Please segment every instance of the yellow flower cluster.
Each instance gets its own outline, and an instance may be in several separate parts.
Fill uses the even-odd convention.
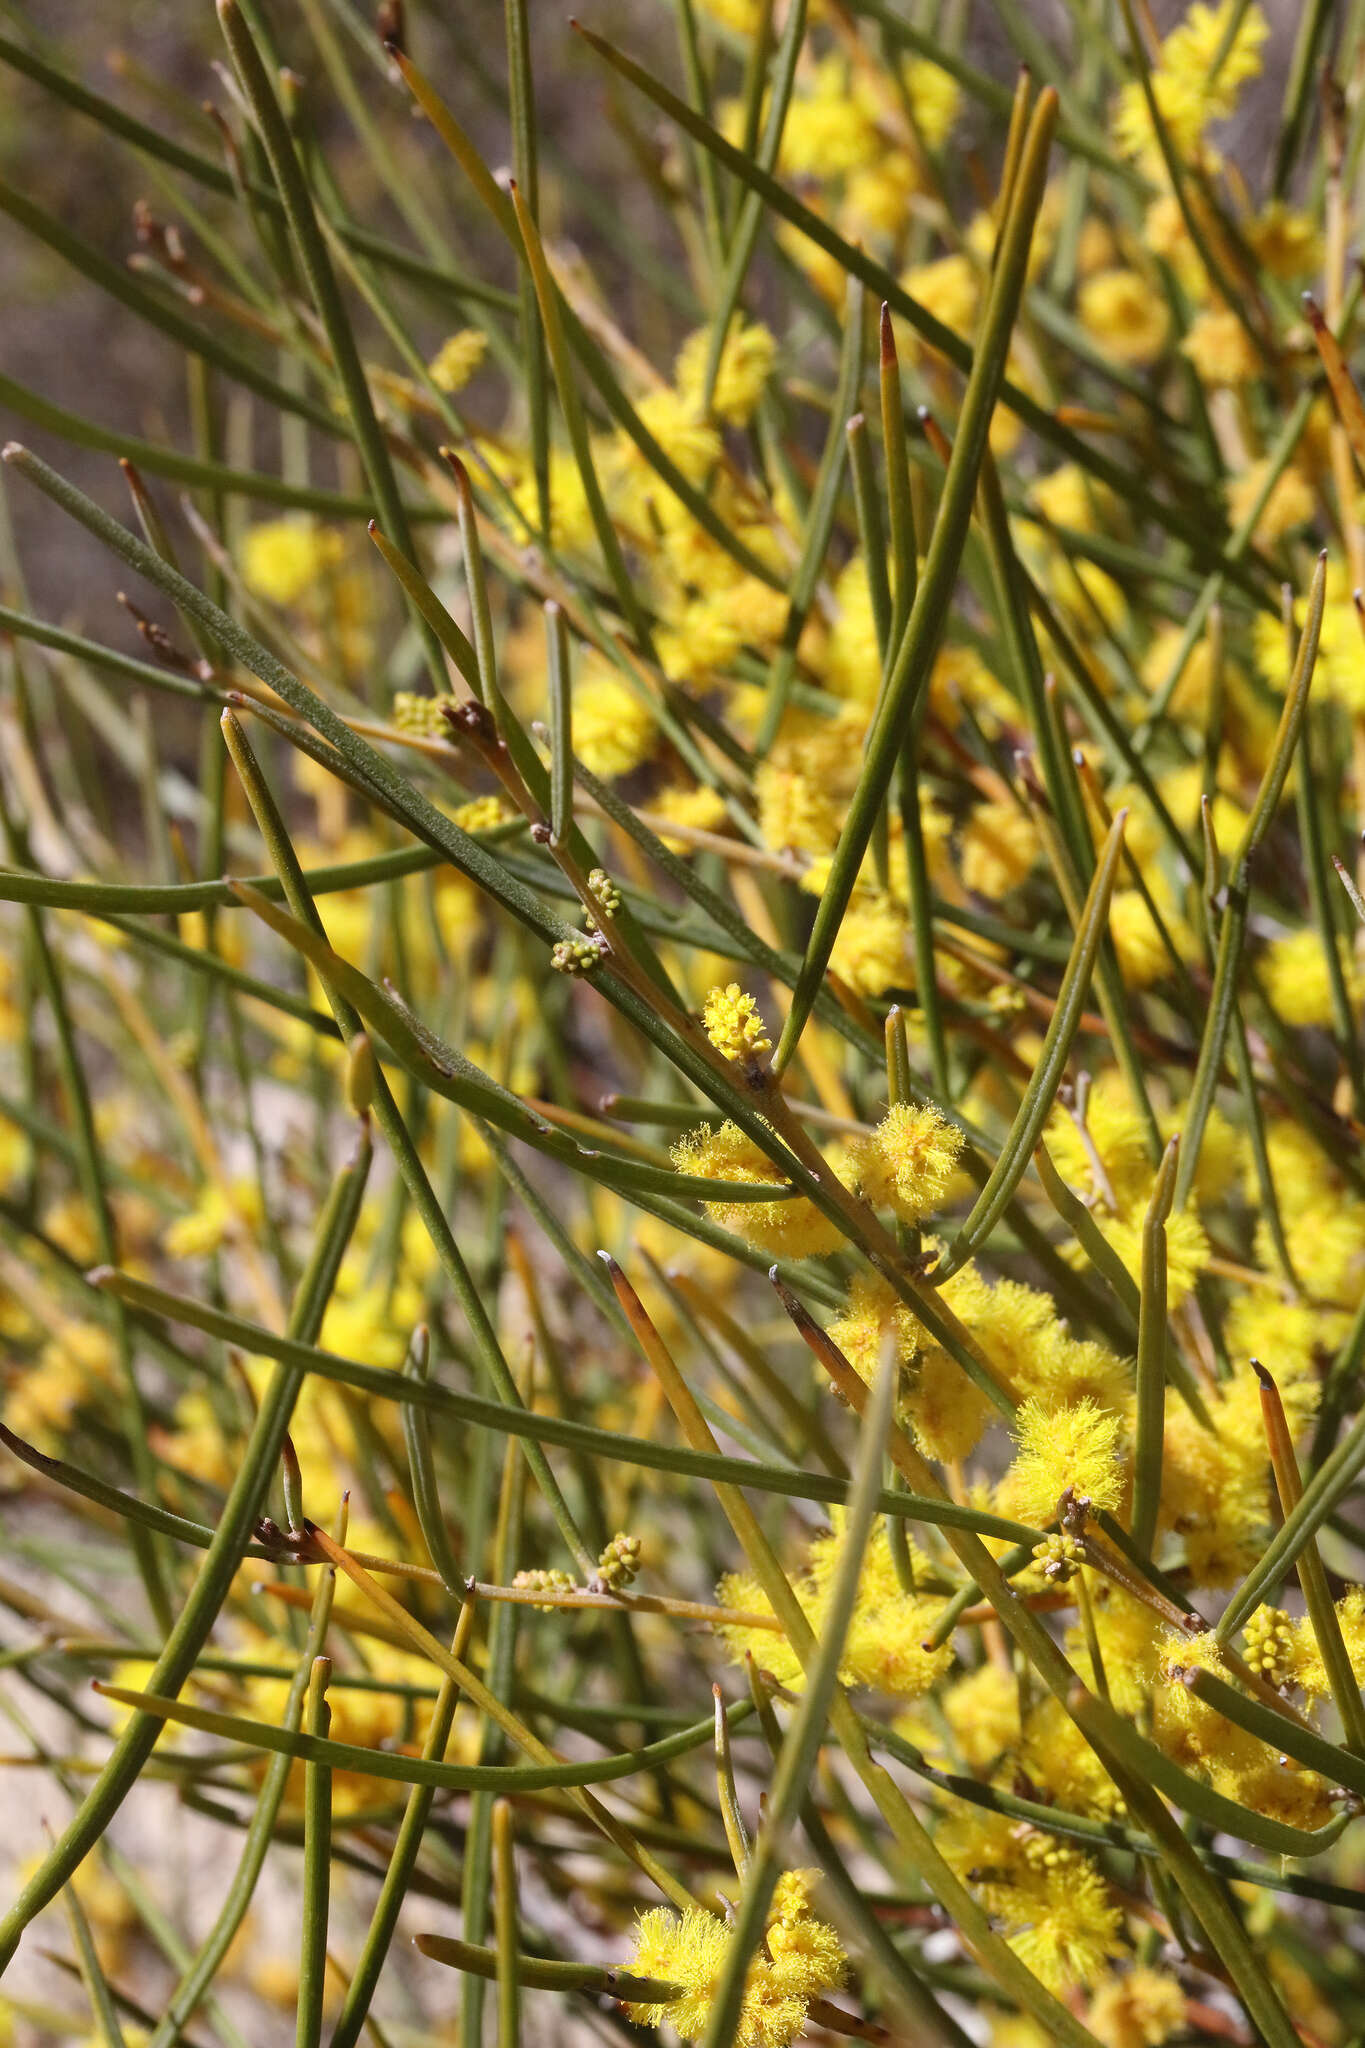
[[[713,987],[707,995],[703,1011],[703,1025],[710,1042],[730,1062],[742,1061],[771,1050],[771,1042],[752,995],[742,991],[738,983],[732,982],[724,986]]]
[[[891,1208],[900,1219],[913,1224],[934,1213],[942,1205],[951,1184],[964,1139],[961,1131],[930,1104],[895,1104],[868,1138],[857,1140],[850,1149],[850,1167],[859,1190],[876,1205]]]
[[[840,1664],[840,1677],[846,1685],[868,1687],[903,1700],[924,1694],[952,1665],[952,1645],[926,1650],[924,1642],[939,1605],[931,1598],[903,1589],[884,1522],[875,1526],[862,1560],[856,1598]],[[782,1684],[799,1690],[804,1683],[803,1665],[784,1635],[737,1621],[722,1627],[723,1637],[737,1662],[749,1653]],[[814,1540],[794,1587],[817,1638],[823,1626],[841,1552],[843,1523],[839,1520],[833,1533]],[[757,1580],[747,1573],[726,1576],[718,1594],[724,1606],[742,1612],[772,1612]],[[911,1565],[918,1575],[927,1571],[927,1560],[912,1550]]]
[[[1151,87],[1158,115],[1170,144],[1179,156],[1188,157],[1199,149],[1209,127],[1233,113],[1243,86],[1259,74],[1269,25],[1259,6],[1239,7],[1238,0],[1219,0],[1217,7],[1195,0],[1184,17],[1166,37],[1151,73]],[[1156,168],[1162,164],[1147,97],[1136,78],[1122,87],[1115,122],[1116,137],[1130,154],[1143,156],[1145,167]]]
[[[1004,1925],[1012,1947],[1044,1983],[1057,1992],[1096,1981],[1107,1962],[1123,1953],[1121,1939],[1122,1917],[1095,1863],[1073,1844],[1011,1821],[1007,1816],[959,1808],[938,1830],[937,1843],[947,1861],[969,1881],[986,1909]]]
[[[798,1260],[834,1250],[841,1241],[839,1229],[808,1197],[775,1195],[771,1199],[722,1197],[705,1203],[711,1219],[756,1248]],[[678,1171],[705,1179],[779,1190],[788,1190],[790,1183],[753,1140],[728,1120],[718,1128],[703,1125],[673,1146],[672,1157]]]
[[[287,518],[256,524],[247,530],[242,547],[242,575],[249,590],[275,604],[291,608],[326,583],[343,558],[344,544],[339,533],[310,521]]]
[[[811,2001],[843,1984],[847,1962],[835,1931],[812,1914],[809,1901],[820,1872],[794,1869],[779,1878],[766,1926],[763,1947],[749,1964],[738,2022],[732,2038],[736,2048],[786,2048],[804,2032]],[[639,1916],[631,1967],[633,1974],[676,1986],[680,1995],[662,2004],[626,2004],[629,2017],[639,2025],[669,2024],[685,2042],[700,2039],[706,2032],[734,1935],[725,1920],[700,1908],[686,1908],[680,1915],[658,1908]]]

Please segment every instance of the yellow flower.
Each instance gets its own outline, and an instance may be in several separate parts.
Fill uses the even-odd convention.
[[[869,1137],[858,1140],[851,1149],[850,1163],[861,1190],[875,1206],[890,1207],[904,1222],[917,1222],[942,1205],[962,1148],[964,1134],[932,1105],[895,1104]]]
[[[1112,1902],[1105,1881],[1092,1861],[1072,1844],[1014,1822],[1006,1816],[959,1808],[940,1826],[935,1840],[948,1863],[970,1883],[986,1909],[1003,1923],[1011,1946],[1050,1989],[1060,1994],[1076,1983],[1092,1983],[1109,1960],[1121,1953],[1122,1914]]]
[[[1061,1495],[1070,1488],[1078,1499],[1088,1498],[1096,1510],[1117,1508],[1123,1493],[1123,1474],[1118,1455],[1120,1420],[1116,1414],[1103,1412],[1095,1401],[1087,1398],[1058,1407],[1033,1398],[1022,1405],[1015,1416],[1014,1429],[1020,1449],[1003,1485],[1018,1517],[1041,1527],[1056,1516]]]
[[[866,566],[862,556],[854,556],[840,573],[835,585],[836,617],[825,644],[822,663],[825,682],[836,693],[871,711],[880,689],[882,664],[873,615],[871,593]]]
[[[1212,63],[1221,47],[1239,0],[1221,0],[1216,8],[1197,0],[1184,20],[1165,38],[1151,76],[1152,93],[1169,139],[1178,154],[1186,157],[1197,151],[1209,125],[1228,116],[1236,106],[1242,85],[1261,71],[1260,49],[1270,31],[1264,16],[1255,4],[1246,9],[1216,75]],[[1144,156],[1153,177],[1163,172],[1145,93],[1139,80],[1133,78],[1121,89],[1115,121],[1115,133],[1121,147],[1130,154]]]
[[[1257,1553],[1267,1521],[1266,1458],[1258,1383],[1249,1367],[1244,1367],[1207,1399],[1213,1430],[1194,1417],[1182,1401],[1172,1400],[1166,1410],[1160,1524],[1182,1536],[1194,1585],[1229,1584],[1249,1568]],[[1281,1388],[1295,1426],[1302,1426],[1307,1386]]]
[[[875,104],[859,81],[850,77],[848,62],[836,52],[819,60],[809,74],[807,86],[793,98],[783,130],[780,161],[782,170],[789,175],[821,179],[838,178],[873,162],[879,147]]]
[[[238,1180],[227,1187],[214,1183],[204,1186],[194,1210],[170,1225],[163,1237],[164,1250],[173,1258],[203,1257],[214,1251],[244,1228],[260,1230],[263,1216],[259,1191],[254,1182]]]
[[[454,822],[467,833],[476,834],[488,832],[507,820],[510,814],[502,799],[498,796],[490,793],[459,806],[453,814]]]
[[[760,827],[767,845],[775,851],[825,852],[837,844],[841,816],[829,790],[799,769],[771,759],[760,764],[754,779]]]
[[[1110,908],[1109,926],[1126,986],[1136,989],[1144,988],[1161,979],[1170,971],[1170,961],[1159,931],[1146,902],[1137,888],[1115,891]]]
[[[714,415],[735,426],[746,426],[755,411],[775,361],[777,343],[768,328],[736,318],[731,324],[723,346],[712,401]],[[687,339],[674,363],[677,387],[684,400],[696,410],[700,407],[702,384],[711,338],[711,328],[700,328]]]
[[[557,549],[585,552],[595,546],[596,526],[578,462],[569,450],[551,447],[549,467],[550,526],[552,542]],[[529,461],[514,472],[512,496],[528,532],[538,526],[539,516],[537,490],[533,469]]]
[[[920,1347],[919,1325],[887,1281],[873,1274],[860,1274],[853,1281],[844,1313],[829,1324],[829,1335],[868,1386],[875,1384],[883,1343],[893,1331],[898,1355],[903,1368],[916,1358]]]
[[[742,991],[738,983],[732,982],[724,987],[713,987],[706,997],[703,1014],[703,1025],[710,1042],[728,1061],[735,1062],[769,1051],[772,1043],[752,996]]]
[[[724,830],[728,819],[725,802],[719,791],[709,785],[697,784],[690,787],[683,784],[673,784],[656,793],[650,800],[649,811],[680,826],[716,833]],[[691,851],[690,842],[663,834],[663,842],[672,852],[685,853]]]
[[[1018,702],[990,670],[975,649],[961,646],[943,648],[936,658],[930,681],[930,699],[933,712],[947,724],[955,726],[961,722],[963,705],[968,705],[989,736],[996,737],[1002,726],[1017,722]]]
[[[890,897],[874,892],[857,892],[846,911],[831,953],[830,968],[857,994],[876,997],[904,983],[911,972],[910,928],[905,918]]]
[[[1264,366],[1245,328],[1234,312],[1225,307],[1213,307],[1197,314],[1180,346],[1206,386],[1242,384],[1255,377]]]
[[[1266,1128],[1266,1148],[1281,1207],[1286,1216],[1295,1217],[1324,1205],[1334,1205],[1344,1194],[1345,1180],[1309,1132],[1285,1116],[1269,1119]],[[1256,1201],[1256,1183],[1248,1171],[1248,1199]]]
[[[669,680],[683,682],[706,680],[732,663],[748,636],[726,589],[691,599],[670,615],[669,623],[656,637],[660,664]]]
[[[1144,1708],[1157,1673],[1162,1624],[1149,1607],[1103,1581],[1096,1588],[1093,1609],[1099,1649],[1113,1703],[1124,1715],[1135,1716]],[[1067,1632],[1066,1649],[1079,1672],[1093,1684],[1097,1683],[1084,1630],[1079,1624]]]
[[[1286,1221],[1286,1236],[1292,1267],[1310,1294],[1319,1300],[1353,1303],[1359,1299],[1365,1252],[1365,1205],[1357,1198],[1346,1196],[1312,1205]],[[1256,1237],[1257,1258],[1262,1266],[1269,1270],[1275,1265],[1267,1225],[1262,1218]]]
[[[1158,2048],[1185,2025],[1186,1997],[1175,1978],[1157,1968],[1139,1965],[1124,1974],[1107,1976],[1094,1992],[1088,2016],[1089,2027],[1105,2048]]]
[[[754,785],[760,823],[767,843],[776,850],[789,849],[814,854],[833,851],[842,825],[844,806],[855,785],[867,713],[850,706],[832,718],[797,712],[784,721],[776,744],[755,773]]]
[[[985,1772],[1020,1741],[1019,1687],[1013,1675],[989,1660],[943,1689],[938,1699],[963,1761],[974,1771]]]
[[[810,1913],[808,1900],[818,1872],[792,1872],[779,1880],[770,1909],[765,1942],[748,1965],[744,1997],[732,2040],[735,2048],[786,2048],[804,2032],[809,2001],[843,1984],[847,1962],[835,1931]],[[682,1995],[665,2003],[626,2005],[629,2019],[641,2026],[669,2025],[687,2042],[704,2036],[734,1936],[731,1926],[718,1915],[690,1906],[680,1915],[658,1907],[641,1915],[636,1923],[634,1952],[629,1968],[636,1975],[676,1985]]]
[[[1018,1760],[1025,1776],[1059,1807],[1099,1818],[1112,1819],[1122,1815],[1125,1803],[1102,1762],[1058,1701],[1045,1695],[1030,1709]]]
[[[956,252],[906,271],[901,278],[902,287],[927,311],[960,337],[968,338],[974,326],[980,291],[977,269],[966,254]],[[913,350],[917,343],[907,344]]]
[[[848,178],[839,215],[840,228],[846,239],[864,240],[873,236],[893,240],[900,235],[909,217],[912,198],[921,184],[917,165],[907,151],[889,149],[871,165],[854,171]]]
[[[1163,298],[1148,279],[1128,268],[1115,268],[1095,274],[1083,282],[1078,295],[1078,311],[1083,326],[1113,359],[1127,365],[1140,366],[1154,361],[1165,347],[1169,326],[1169,314]]]
[[[786,256],[807,278],[816,292],[834,309],[842,308],[845,300],[847,287],[847,273],[836,255],[821,248],[793,223],[783,220],[777,226],[775,240]],[[828,208],[816,203],[811,209],[818,213],[828,212]]]
[[[722,442],[718,430],[701,418],[696,402],[666,387],[647,394],[635,407],[639,418],[690,484],[701,486],[722,455]],[[647,539],[652,529],[651,515],[657,510],[664,517],[677,501],[633,440],[621,433],[613,440],[604,469],[604,481],[615,516],[635,534]]]
[[[962,835],[961,872],[965,887],[993,900],[1003,896],[1027,877],[1038,854],[1038,837],[1033,821],[1017,802],[1008,797],[980,803],[972,810]]]
[[[435,695],[397,690],[392,700],[391,715],[393,724],[398,730],[429,738],[449,739],[451,732],[445,716],[446,709],[454,709],[456,699],[450,694]]]
[[[724,27],[739,35],[751,36],[758,26],[761,16],[760,0],[701,0],[704,11]]]
[[[1151,254],[1164,260],[1170,267],[1178,284],[1190,301],[1197,302],[1207,296],[1209,288],[1208,274],[1203,260],[1190,233],[1188,224],[1178,199],[1169,191],[1155,198],[1147,208],[1143,225],[1143,244]]]
[[[1029,499],[1053,525],[1079,532],[1093,532],[1101,525],[1101,518],[1113,509],[1112,494],[1083,471],[1077,463],[1069,462],[1030,485]]]
[[[1259,261],[1277,278],[1287,281],[1309,276],[1318,270],[1322,259],[1321,234],[1309,213],[1289,208],[1283,200],[1272,200],[1256,218],[1245,225],[1245,236]]]
[[[951,1642],[933,1651],[924,1643],[942,1604],[937,1598],[903,1591],[892,1555],[885,1520],[880,1517],[873,1527],[862,1561],[855,1602],[839,1670],[845,1684],[866,1687],[903,1699],[919,1698],[949,1670],[953,1660]],[[834,1531],[811,1544],[806,1576],[800,1591],[818,1637],[843,1551],[843,1515],[836,1509]],[[911,1548],[912,1569],[923,1572],[927,1561]]]
[[[1300,469],[1292,465],[1282,471],[1271,487],[1253,531],[1253,539],[1260,546],[1271,546],[1287,533],[1310,520],[1315,513],[1316,501],[1312,485]],[[1271,463],[1269,457],[1253,462],[1243,471],[1230,477],[1227,486],[1228,514],[1234,526],[1241,527],[1262,494]]]
[[[1350,1319],[1344,1311],[1322,1307],[1302,1299],[1287,1301],[1269,1287],[1249,1288],[1230,1304],[1225,1325],[1225,1340],[1230,1357],[1259,1356],[1273,1371],[1277,1380],[1287,1379],[1294,1382],[1315,1378],[1344,1337]]]
[[[1116,262],[1118,252],[1114,236],[1108,224],[1094,215],[1084,221],[1077,239],[1076,256],[1077,275],[1083,277],[1112,266]]]
[[[437,388],[447,394],[456,394],[469,382],[482,363],[487,347],[487,337],[477,329],[463,329],[446,338],[428,366],[429,375]]]
[[[1273,1818],[1309,1828],[1322,1825],[1332,1814],[1327,1785],[1311,1771],[1286,1771],[1278,1751],[1249,1734],[1195,1694],[1185,1681],[1188,1673],[1204,1670],[1230,1681],[1215,1636],[1209,1633],[1189,1637],[1179,1633],[1167,1638],[1161,1660],[1161,1683],[1153,1699],[1153,1735],[1186,1768],[1202,1769],[1217,1790]]]
[[[1168,1307],[1175,1308],[1189,1295],[1208,1263],[1210,1250],[1207,1236],[1196,1215],[1191,1210],[1180,1210],[1169,1216],[1166,1227]],[[1140,1279],[1144,1218],[1135,1212],[1130,1217],[1098,1218],[1102,1231],[1134,1279]]]
[[[1076,1338],[1063,1321],[1053,1321],[1043,1333],[1022,1377],[1015,1382],[1019,1391],[1034,1394],[1048,1402],[1073,1402],[1088,1398],[1106,1411],[1121,1408],[1129,1390],[1131,1376],[1118,1356],[1097,1340]]]
[[[1055,1309],[1049,1297],[1021,1282],[1006,1279],[992,1284],[970,1262],[950,1278],[941,1289],[944,1303],[963,1321],[993,1370],[1017,1394],[1042,1390],[1033,1380],[1039,1356],[1050,1332],[1058,1327]]]
[[[902,1590],[883,1519],[875,1524],[862,1561],[854,1606],[841,1655],[839,1674],[844,1685],[870,1688],[905,1700],[923,1696],[952,1665],[951,1642],[931,1651],[924,1642],[942,1605],[939,1599]],[[802,1664],[785,1635],[737,1620],[719,1631],[737,1662],[748,1653],[786,1687],[799,1691],[806,1681]],[[804,1572],[794,1581],[794,1591],[817,1639],[823,1631],[842,1548],[842,1516],[836,1511],[836,1530],[812,1543]],[[718,1592],[722,1604],[737,1613],[772,1613],[765,1596],[753,1577],[740,1573],[722,1579]],[[912,1569],[923,1572],[927,1561],[911,1549]]]
[[[1331,991],[1325,943],[1319,932],[1310,926],[1273,940],[1261,958],[1261,972],[1266,994],[1274,1010],[1284,1022],[1294,1027],[1329,1026],[1333,1020]],[[1345,939],[1339,935],[1335,941],[1350,1003],[1357,1006],[1362,990],[1362,978],[1353,953]]]
[[[407,1349],[410,1331],[421,1315],[421,1294],[413,1287],[391,1288],[383,1278],[357,1287],[351,1266],[341,1269],[345,1285],[339,1285],[326,1310],[318,1344],[344,1357],[360,1359],[372,1366],[396,1370],[402,1365]]]
[[[926,1346],[909,1376],[901,1407],[903,1421],[927,1455],[942,1462],[956,1463],[972,1453],[997,1414],[994,1404],[949,1354],[936,1346]]]
[[[1064,1181],[1090,1198],[1124,1214],[1142,1201],[1150,1186],[1151,1164],[1146,1127],[1119,1072],[1111,1067],[1097,1077],[1085,1101],[1084,1136],[1074,1117],[1062,1106],[1055,1108],[1046,1127],[1047,1147]]]
[[[574,750],[593,774],[606,778],[627,775],[649,757],[658,739],[658,727],[649,709],[615,670],[602,659],[586,657],[573,688],[572,719]]]
[[[939,64],[928,59],[916,58],[903,63],[901,73],[917,131],[929,149],[938,151],[947,141],[961,106],[961,90],[956,80]]]
[[[814,1256],[834,1250],[842,1241],[840,1232],[807,1197],[776,1198],[769,1200],[720,1200],[705,1203],[711,1219],[757,1248],[791,1258]],[[727,1122],[715,1130],[705,1125],[694,1131],[672,1148],[673,1163],[680,1172],[708,1179],[783,1190],[790,1185],[759,1147],[733,1123]]]
[[[872,1275],[855,1278],[844,1313],[829,1324],[829,1335],[868,1386],[874,1385],[885,1340],[893,1334],[902,1371],[897,1417],[932,1458],[956,1462],[972,1452],[996,1412],[992,1403],[949,1355],[933,1345],[921,1346],[918,1323],[886,1281]]]
[[[249,590],[273,603],[282,606],[294,606],[314,587],[325,583],[345,552],[341,535],[308,519],[284,518],[252,525],[243,538],[241,554],[242,575]]]

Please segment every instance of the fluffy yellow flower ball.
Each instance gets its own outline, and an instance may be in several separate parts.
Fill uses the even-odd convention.
[[[310,521],[285,518],[256,524],[248,529],[241,546],[241,565],[244,582],[253,593],[277,605],[292,606],[323,579],[340,560],[345,546],[339,533]]]
[[[1127,268],[1113,268],[1085,279],[1078,296],[1078,310],[1083,326],[1113,360],[1130,366],[1143,366],[1157,359],[1166,345],[1170,319],[1164,299],[1140,273]]]
[[[897,1103],[868,1138],[859,1139],[851,1149],[850,1164],[864,1195],[876,1206],[890,1208],[904,1221],[914,1223],[933,1213],[943,1203],[963,1145],[963,1133],[930,1104]]]

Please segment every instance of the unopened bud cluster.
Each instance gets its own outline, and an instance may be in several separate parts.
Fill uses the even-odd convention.
[[[1040,1566],[1043,1576],[1052,1583],[1063,1584],[1070,1580],[1085,1559],[1085,1546],[1080,1539],[1064,1531],[1047,1536],[1032,1551],[1033,1561]]]
[[[572,976],[588,975],[601,964],[606,947],[599,937],[576,933],[570,937],[557,942],[552,949],[551,966],[557,972]]]
[[[513,1586],[518,1589],[551,1593],[564,1593],[575,1591],[575,1582],[571,1575],[557,1569],[534,1569],[518,1571],[514,1577]],[[556,1603],[549,1602],[539,1606],[539,1611],[549,1613],[556,1612]]]
[[[642,1546],[639,1537],[617,1532],[602,1551],[598,1561],[597,1576],[602,1586],[608,1591],[619,1591],[630,1585],[636,1577],[640,1568]]]
[[[622,901],[621,892],[602,867],[594,867],[588,877],[588,889],[598,906],[600,915],[605,920],[611,920],[619,913]]]

